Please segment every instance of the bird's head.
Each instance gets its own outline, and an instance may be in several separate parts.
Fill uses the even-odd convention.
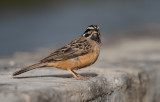
[[[89,26],[88,26],[86,30],[83,34],[82,36],[88,39],[90,39],[98,43],[99,44],[101,44],[101,40],[100,36],[101,38],[99,28],[97,25],[91,25]]]

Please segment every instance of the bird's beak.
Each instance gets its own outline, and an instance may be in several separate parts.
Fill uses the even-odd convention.
[[[98,34],[98,32],[97,31],[93,31],[93,34]]]

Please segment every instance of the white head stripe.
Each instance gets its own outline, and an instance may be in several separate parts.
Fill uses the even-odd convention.
[[[89,27],[86,29],[94,29],[94,27]]]

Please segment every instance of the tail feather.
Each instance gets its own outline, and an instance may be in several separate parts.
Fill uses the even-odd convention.
[[[26,67],[20,70],[13,73],[13,76],[15,76],[23,73],[37,68],[40,68],[46,65],[45,63],[37,63],[35,64],[34,64],[28,67]]]

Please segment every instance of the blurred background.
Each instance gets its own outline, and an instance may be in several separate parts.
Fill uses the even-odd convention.
[[[143,29],[144,25],[150,29],[148,31],[152,33],[152,27],[147,25],[158,26],[159,29],[160,19],[160,1],[156,0],[99,0],[101,1],[95,0],[67,0],[62,1],[58,0],[1,0],[0,3],[0,57],[12,56],[13,54],[17,52],[30,51],[48,46],[49,47],[57,45],[62,45],[69,42],[74,39],[81,35],[85,30],[87,26],[92,24],[99,25],[104,41],[109,37],[113,37],[117,36],[121,37],[127,29],[135,29],[139,28]],[[126,35],[132,36],[135,33],[126,33]],[[124,31],[121,33],[115,33],[119,31]],[[143,30],[141,30],[141,34],[144,34]],[[140,36],[139,34],[135,36]]]

